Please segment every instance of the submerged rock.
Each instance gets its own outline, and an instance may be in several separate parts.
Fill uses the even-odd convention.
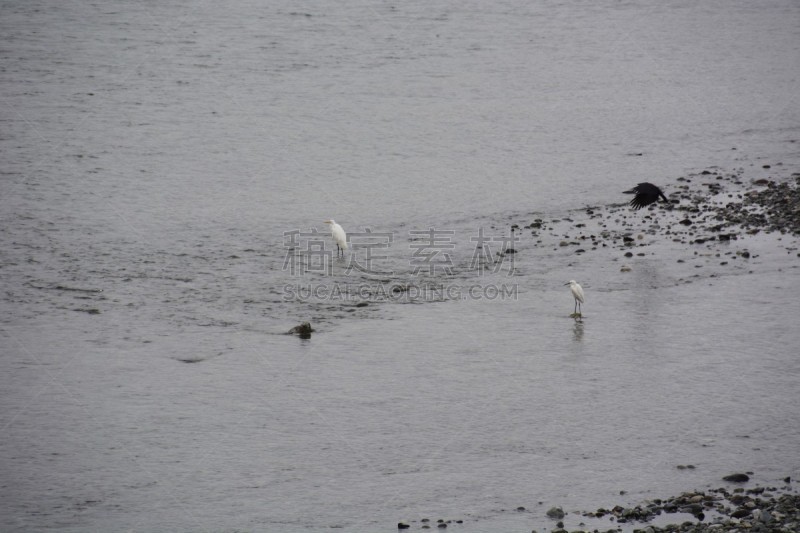
[[[309,322],[304,322],[299,325],[294,327],[288,331],[288,334],[297,334],[300,338],[307,339],[311,337],[311,334],[314,330]]]
[[[723,477],[723,481],[734,482],[745,482],[749,481],[749,476],[745,474],[741,473],[736,473]]]

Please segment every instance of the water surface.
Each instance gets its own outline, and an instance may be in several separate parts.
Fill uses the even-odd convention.
[[[580,255],[558,245],[563,224],[535,236],[521,228],[515,256],[493,256],[483,273],[473,261],[478,232],[501,240],[515,223],[585,218],[583,207],[624,201],[619,192],[645,179],[670,187],[680,175],[712,167],[754,178],[787,179],[798,167],[798,6],[792,2],[750,3],[573,5],[465,2],[328,5],[239,1],[226,3],[118,4],[6,2],[2,8],[2,216],[0,336],[1,342],[0,524],[4,530],[262,531],[393,530],[398,520],[463,519],[462,531],[522,531],[551,526],[543,512],[552,505],[586,510],[714,486],[733,471],[754,471],[754,483],[771,484],[799,475],[798,363],[796,239],[773,234],[702,248],[647,237],[645,255],[626,258],[614,247]],[[330,271],[292,270],[285,232],[320,230],[332,216],[352,234],[370,231],[392,235],[368,272],[348,271],[348,260],[329,260]],[[449,261],[430,271],[413,258],[419,232],[443,231]],[[374,291],[368,295],[286,298],[306,286]],[[579,279],[587,294],[583,322],[574,321],[567,280]],[[308,341],[283,334],[304,319],[317,329]],[[397,287],[449,289],[446,299],[392,290]]]

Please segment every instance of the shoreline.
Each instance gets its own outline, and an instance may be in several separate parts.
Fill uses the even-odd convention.
[[[734,488],[724,487],[713,489],[685,492],[680,495],[664,499],[657,498],[632,506],[617,505],[610,509],[600,508],[591,512],[580,512],[582,519],[593,522],[594,527],[579,530],[598,532],[617,533],[625,528],[633,527],[632,531],[644,533],[732,532],[784,532],[789,533],[800,531],[800,496],[790,484],[790,478],[786,477],[783,487],[772,486],[747,488],[740,486]],[[566,533],[563,523],[557,522],[551,533]]]
[[[550,246],[563,252],[571,252],[578,258],[595,250],[621,250],[625,259],[633,259],[638,256],[666,254],[693,270],[712,261],[719,262],[712,278],[733,267],[752,274],[754,266],[748,259],[760,257],[746,247],[755,245],[759,234],[779,234],[771,242],[800,259],[800,173],[782,169],[782,176],[747,181],[742,170],[731,172],[714,167],[681,177],[663,187],[671,203],[660,202],[634,212],[627,203],[590,206],[571,210],[559,219],[540,212],[527,215],[541,217],[511,225],[524,236],[516,253],[533,239],[533,248]],[[511,513],[536,515],[522,531],[557,533],[712,533],[794,533],[800,530],[800,496],[787,476],[781,486],[746,486],[751,481],[745,473],[723,480],[729,486],[684,492],[677,496],[648,499],[632,505],[619,504],[591,511],[556,508],[534,510],[523,507],[501,511],[501,515]],[[464,520],[424,519],[397,523],[400,530],[479,530],[481,522],[491,523],[493,519],[471,518]],[[632,268],[617,257],[611,261],[620,261],[620,272],[630,272]],[[687,282],[698,275],[693,273],[681,279]],[[695,468],[691,465],[678,465],[678,470]]]
[[[566,509],[556,505],[544,511],[544,502],[538,502],[541,507],[535,511],[524,507],[502,510],[497,518],[514,516],[529,524],[518,530],[534,533],[795,533],[800,530],[800,495],[789,477],[784,478],[782,486],[771,485],[747,487],[747,481],[726,481],[734,478],[727,476],[723,479],[729,486],[702,490],[692,490],[673,497],[646,499],[631,505],[616,504],[612,507],[600,507],[593,511]],[[467,517],[462,519],[424,518],[396,523],[398,530],[480,531],[493,530],[491,525],[496,519]],[[744,479],[745,474],[735,474],[737,478]],[[526,521],[525,515],[537,515]],[[487,529],[481,529],[483,523]]]
[[[566,217],[545,219],[546,214],[530,213],[537,217],[533,221],[511,224],[514,230],[528,230],[535,241],[535,247],[550,246],[580,255],[602,248],[610,247],[626,251],[625,258],[632,258],[637,250],[642,255],[640,248],[653,244],[669,244],[671,249],[687,246],[684,250],[697,250],[697,244],[709,249],[718,244],[745,246],[749,239],[759,234],[779,233],[795,239],[800,236],[800,172],[791,172],[784,168],[784,176],[746,181],[743,170],[727,171],[717,168],[713,168],[679,177],[673,182],[663,187],[670,203],[658,202],[635,212],[627,203],[603,205],[590,205],[570,211]],[[744,247],[736,252],[736,257],[748,259],[751,253]],[[796,247],[785,245],[788,251],[797,251]]]

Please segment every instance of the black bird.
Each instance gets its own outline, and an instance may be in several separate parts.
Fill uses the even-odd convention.
[[[639,184],[631,190],[624,191],[625,194],[635,194],[635,196],[629,204],[636,210],[656,202],[660,196],[665,202],[670,202],[668,200],[659,187],[648,182],[639,183]]]

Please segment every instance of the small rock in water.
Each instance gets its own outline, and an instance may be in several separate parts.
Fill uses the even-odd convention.
[[[561,507],[553,507],[548,510],[546,514],[549,518],[559,520],[564,518],[565,514]]]
[[[725,481],[732,482],[745,482],[749,481],[749,477],[745,474],[739,473],[734,474],[723,477],[724,482]]]
[[[314,331],[309,322],[304,322],[299,325],[289,330],[288,334],[298,334],[301,339],[307,339],[311,337],[311,333]]]
[[[398,529],[409,529],[410,527],[410,525],[404,522],[399,522],[397,525]]]

